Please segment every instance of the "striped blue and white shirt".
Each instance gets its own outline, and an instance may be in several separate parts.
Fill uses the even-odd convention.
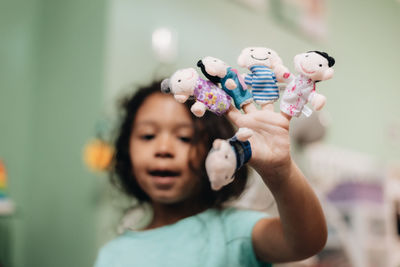
[[[255,65],[250,68],[251,74],[246,74],[244,79],[246,84],[252,88],[252,92],[254,101],[260,104],[271,101],[276,101],[279,97],[279,90],[277,84],[277,80],[275,75],[273,71],[269,68],[265,66],[259,65]]]

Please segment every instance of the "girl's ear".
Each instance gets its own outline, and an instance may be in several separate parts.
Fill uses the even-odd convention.
[[[170,93],[171,91],[169,85],[169,78],[165,78],[167,79],[162,80],[161,85],[161,91],[164,93]]]
[[[323,75],[322,80],[327,80],[332,78],[334,73],[334,69],[333,68],[329,68],[326,70],[325,71]]]

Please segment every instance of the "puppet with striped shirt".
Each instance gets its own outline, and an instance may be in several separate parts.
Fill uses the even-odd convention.
[[[282,63],[281,59],[276,52],[271,49],[263,47],[250,47],[243,49],[238,59],[238,65],[242,67],[247,68],[252,72],[244,75],[244,80],[247,86],[251,87],[254,101],[263,108],[278,100],[279,96],[279,89],[277,83],[284,81],[283,74],[288,72],[288,70]]]

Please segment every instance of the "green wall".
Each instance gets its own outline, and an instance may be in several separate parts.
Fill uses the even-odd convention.
[[[32,99],[35,91],[36,75],[36,50],[38,42],[39,1],[0,1],[0,31],[1,35],[0,48],[0,154],[6,165],[9,178],[9,193],[16,205],[16,214],[11,217],[0,217],[0,261],[7,266],[24,266],[26,235],[28,225],[26,221],[28,199],[26,194],[29,187],[30,172],[29,167],[31,157],[30,153],[32,144],[31,134],[34,120]]]
[[[85,143],[94,133],[94,125],[99,116],[103,88],[105,13],[105,2],[96,0],[88,1],[41,1],[10,1],[2,3],[0,8],[1,28],[7,37],[1,50],[7,60],[2,59],[0,64],[2,76],[1,83],[1,156],[6,162],[9,174],[10,195],[17,205],[16,214],[8,219],[7,249],[10,253],[5,261],[10,266],[92,266],[96,254],[95,239],[97,182],[98,178],[88,173],[82,163],[82,149]]]
[[[337,145],[370,154],[384,161],[395,159],[400,160],[400,116],[399,106],[400,92],[398,83],[400,55],[400,2],[393,0],[376,1],[372,0],[356,0],[350,1],[337,0],[329,2],[331,7],[329,25],[332,30],[332,35],[328,44],[331,51],[335,54],[337,61],[334,79],[324,88],[329,102],[327,106],[332,121],[327,141],[332,144]],[[397,125],[398,136],[396,140],[390,138],[391,125]]]

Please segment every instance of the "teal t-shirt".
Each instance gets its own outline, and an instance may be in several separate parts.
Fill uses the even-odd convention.
[[[161,266],[170,267],[193,266],[206,267],[227,266],[231,267],[242,266],[272,266],[267,263],[263,263],[257,260],[252,246],[251,233],[256,222],[267,214],[253,211],[230,208],[221,211],[210,209],[196,215],[181,220],[174,224],[150,230],[140,231],[128,231],[108,243],[100,251],[94,267],[125,267],[138,266],[142,267],[149,266],[156,267]]]

